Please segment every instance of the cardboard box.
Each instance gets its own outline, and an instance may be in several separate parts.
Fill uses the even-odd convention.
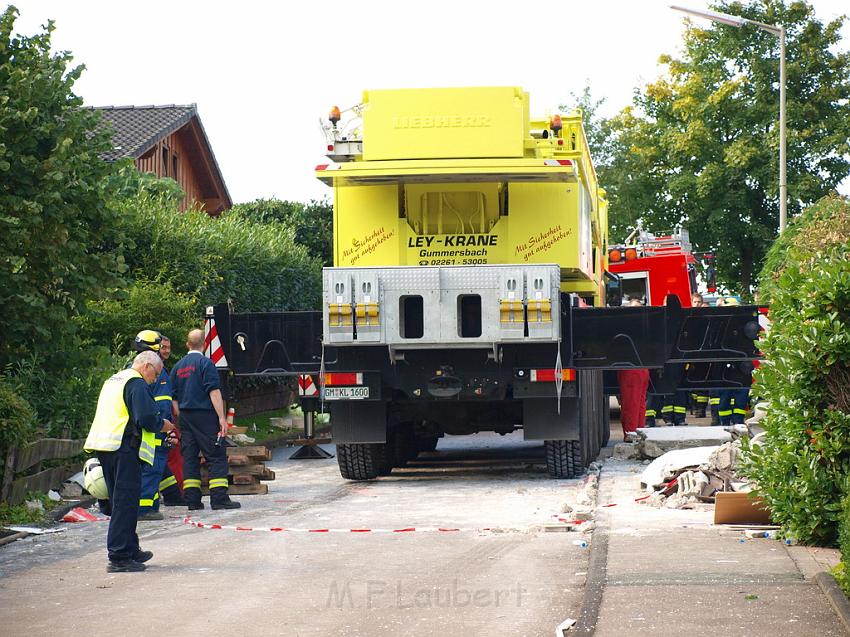
[[[714,524],[771,524],[770,512],[761,498],[752,498],[749,493],[729,492],[717,492],[716,497]]]

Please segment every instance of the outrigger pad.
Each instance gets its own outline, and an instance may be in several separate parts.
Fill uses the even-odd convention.
[[[313,459],[325,459],[334,457],[334,455],[326,451],[317,445],[303,445],[289,457],[290,460]]]

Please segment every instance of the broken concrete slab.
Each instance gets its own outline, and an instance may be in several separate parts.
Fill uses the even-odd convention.
[[[718,447],[714,446],[703,446],[672,450],[653,460],[641,475],[641,488],[651,490],[667,482],[670,476],[675,475],[685,468],[696,468],[706,463],[711,455]]]
[[[711,445],[718,446],[732,439],[731,434],[718,427],[690,426],[683,426],[679,427],[668,427],[642,428],[637,430],[638,438],[638,450],[640,457],[652,459],[660,457],[669,451]]]
[[[614,445],[612,457],[621,460],[635,459],[639,457],[636,443],[628,442],[621,442]]]

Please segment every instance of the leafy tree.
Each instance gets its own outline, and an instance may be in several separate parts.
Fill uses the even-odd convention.
[[[649,229],[669,229],[681,223],[690,230],[696,249],[716,251],[718,278],[732,289],[750,294],[756,270],[776,235],[778,224],[778,38],[751,26],[688,25],[682,57],[661,56],[668,72],[636,93],[633,104],[611,121],[613,151],[603,184],[609,193],[613,225],[618,229],[643,219]],[[789,216],[830,192],[847,174],[850,167],[850,54],[837,49],[843,17],[826,24],[816,18],[812,6],[804,1],[752,0],[745,2],[720,1],[713,5],[716,10],[786,27]]]
[[[307,203],[274,199],[259,199],[253,202],[235,205],[227,214],[244,216],[250,219],[264,223],[273,222],[281,222],[293,229],[295,242],[306,247],[310,254],[320,259],[323,266],[333,266],[333,206],[326,200],[319,201],[313,200]]]
[[[105,249],[105,243],[121,243],[115,236],[114,213],[104,204],[102,182],[112,169],[98,155],[111,146],[107,133],[97,131],[97,114],[82,107],[82,100],[71,91],[84,67],[69,67],[71,56],[68,52],[50,53],[53,23],[49,21],[43,32],[30,37],[13,34],[18,11],[10,6],[0,16],[0,322],[3,326],[3,337],[0,341],[0,364],[26,352],[57,351],[68,345],[74,327],[70,319],[78,313],[88,295],[104,285],[116,286],[123,264],[120,255]]]

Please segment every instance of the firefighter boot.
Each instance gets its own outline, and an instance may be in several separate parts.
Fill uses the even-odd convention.
[[[211,489],[210,494],[211,507],[213,510],[228,509],[236,509],[241,508],[241,503],[233,501],[229,497],[227,487],[220,487],[218,488]]]

